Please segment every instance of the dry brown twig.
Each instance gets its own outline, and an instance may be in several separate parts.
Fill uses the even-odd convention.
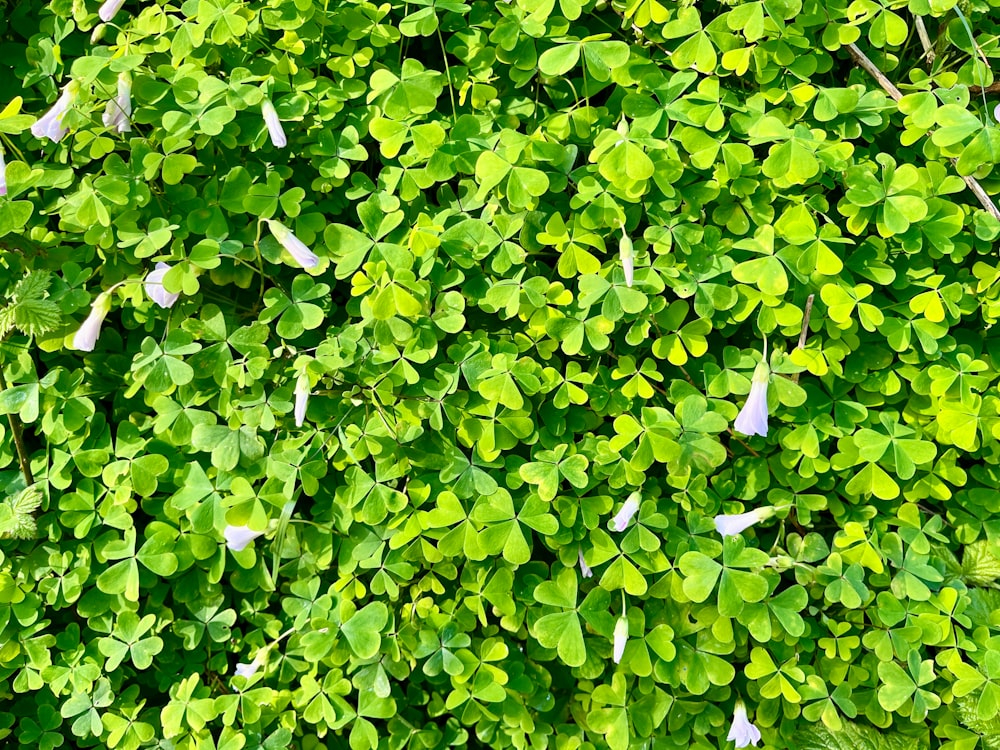
[[[850,43],[845,46],[858,65],[872,76],[892,99],[897,102],[902,99],[903,94],[854,43]],[[1000,220],[1000,211],[994,203],[990,196],[975,178],[971,176],[961,176],[963,180],[982,205],[985,210],[998,220]],[[955,164],[957,160],[952,157],[951,162]]]

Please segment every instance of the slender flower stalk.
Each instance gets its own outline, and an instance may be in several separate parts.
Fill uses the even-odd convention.
[[[714,521],[717,532],[724,537],[738,535],[748,528],[774,515],[775,510],[773,506],[765,506],[742,514],[720,515],[715,516]]]
[[[751,390],[746,402],[733,424],[734,429],[748,436],[757,435],[766,437],[768,429],[768,410],[767,399],[768,383],[770,376],[770,369],[767,362],[766,343],[764,345],[764,355],[756,367],[752,377]]]
[[[614,632],[613,660],[615,664],[619,664],[623,656],[628,637],[628,621],[626,616],[622,615],[618,620],[615,627]]]
[[[0,196],[4,196],[8,194],[8,189],[6,177],[6,165],[2,149],[0,149]]]
[[[266,219],[269,228],[275,238],[292,256],[297,263],[305,269],[314,268],[319,264],[319,258],[281,222]]]
[[[591,578],[593,575],[593,571],[591,567],[586,563],[582,549],[580,549],[578,555],[579,566],[581,570],[581,574],[583,578]]]
[[[74,81],[70,81],[64,88],[60,97],[47,113],[37,120],[31,127],[32,134],[39,138],[47,138],[55,142],[59,142],[68,130],[62,126],[63,119],[70,106],[75,102],[80,86]]]
[[[171,293],[167,291],[163,285],[163,279],[166,273],[171,269],[170,265],[164,262],[157,262],[155,269],[148,274],[144,282],[144,289],[148,297],[154,302],[164,309],[170,308],[180,298],[180,293]]]
[[[632,240],[627,236],[624,224],[621,226],[622,232],[619,248],[619,252],[627,286],[632,288],[634,276],[634,257]]]
[[[265,98],[262,102],[261,106],[262,116],[269,133],[272,144],[277,148],[284,148],[287,144],[287,139],[283,130],[280,120],[270,99]]]
[[[90,313],[81,326],[74,335],[71,346],[74,350],[92,352],[99,337],[102,324],[111,307],[111,300],[109,292],[101,292],[93,302]]]
[[[610,524],[611,530],[621,532],[627,528],[632,518],[639,509],[640,505],[641,496],[639,492],[632,492],[622,507],[612,520]]]
[[[224,536],[226,540],[228,548],[232,551],[239,552],[245,549],[251,541],[265,533],[264,531],[255,531],[246,526],[237,526],[227,525],[224,531]]]
[[[733,721],[726,740],[734,741],[736,748],[745,748],[752,745],[754,748],[761,739],[761,731],[752,723],[749,720],[746,708],[742,700],[738,700],[735,707]]]
[[[98,14],[102,21],[106,23],[111,21],[120,9],[124,3],[124,0],[105,0],[98,12]]]
[[[261,667],[265,664],[268,654],[272,648],[276,647],[280,642],[296,631],[294,627],[287,630],[280,635],[273,641],[257,651],[250,664],[238,663],[234,672],[234,676],[242,677],[246,679],[252,678]],[[328,632],[328,628],[321,628],[315,632],[324,633]]]
[[[131,92],[131,79],[127,72],[119,73],[117,84],[117,97],[107,103],[106,109],[102,119],[105,126],[116,130],[120,133],[129,132],[131,128],[130,119],[132,111]]]
[[[304,423],[308,401],[310,394],[310,387],[308,375],[303,371],[297,379],[294,391],[295,397],[294,415],[295,419],[295,423],[297,427],[302,427]]]

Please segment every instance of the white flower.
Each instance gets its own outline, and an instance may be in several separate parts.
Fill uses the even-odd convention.
[[[37,120],[31,127],[31,132],[38,138],[47,138],[58,143],[68,131],[62,125],[62,121],[67,110],[75,101],[78,91],[78,84],[74,81],[70,81],[64,88],[60,97],[47,113]]]
[[[8,188],[6,178],[6,165],[2,150],[0,150],[0,197],[8,194]]]
[[[756,435],[766,436],[768,429],[768,417],[767,394],[770,370],[766,360],[762,359],[755,369],[752,379],[751,390],[746,402],[733,424],[734,429],[748,436]]]
[[[297,379],[294,391],[295,397],[294,415],[296,427],[301,427],[305,419],[307,405],[310,393],[308,375],[302,372]]]
[[[313,268],[319,264],[319,258],[283,224],[275,220],[265,220],[275,238],[293,257],[297,263],[306,269]]]
[[[232,551],[237,552],[244,550],[252,540],[264,534],[264,531],[255,531],[246,526],[237,526],[227,525],[224,531],[224,536],[226,540],[228,548]]]
[[[628,637],[628,618],[623,615],[618,619],[614,631],[613,660],[615,664],[619,664],[623,655]]]
[[[101,292],[93,302],[89,315],[74,335],[71,346],[74,350],[92,352],[98,339],[103,321],[111,307],[110,295],[106,292]]]
[[[124,4],[124,0],[105,0],[98,12],[99,16],[103,22],[110,22],[115,15]]]
[[[620,258],[624,272],[626,283],[628,287],[632,287],[634,276],[634,264],[633,243],[626,233],[624,225],[622,227],[622,235],[619,248]]]
[[[771,517],[774,513],[774,507],[766,506],[742,514],[720,515],[715,516],[714,521],[717,532],[724,537],[738,535],[748,528],[759,522]]]
[[[633,492],[627,499],[622,507],[612,520],[610,524],[610,529],[614,531],[621,532],[625,530],[632,518],[639,509],[641,496],[639,492]]]
[[[579,549],[579,565],[581,570],[581,574],[583,578],[591,578],[593,575],[593,571],[590,566],[586,563],[582,549]]]
[[[116,129],[120,133],[131,131],[130,118],[132,112],[131,93],[131,80],[128,73],[124,72],[118,75],[116,98],[108,102],[103,117],[103,123],[107,127]]]
[[[240,663],[237,664],[234,672],[234,676],[242,677],[248,680],[254,676],[261,666],[263,666],[262,650],[256,654],[252,662],[248,664]]]
[[[262,116],[267,127],[272,144],[277,148],[282,148],[287,146],[287,139],[285,135],[279,118],[271,101],[265,98],[261,105]]]
[[[180,298],[180,293],[169,293],[164,287],[162,282],[165,275],[172,267],[164,262],[157,262],[155,269],[148,274],[144,282],[144,288],[147,295],[151,300],[163,308],[170,308]]]
[[[746,708],[742,701],[738,700],[735,707],[732,725],[726,740],[731,740],[735,742],[735,748],[743,748],[753,745],[755,748],[761,737],[761,732],[754,724],[750,722],[747,713]]]
[[[1000,104],[999,104],[995,107],[994,112],[994,117],[996,122],[1000,123]]]

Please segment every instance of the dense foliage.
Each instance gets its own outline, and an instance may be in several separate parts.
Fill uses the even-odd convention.
[[[739,700],[770,748],[1000,748],[1000,341],[1000,223],[987,195],[1000,193],[991,67],[1000,59],[998,11],[983,0],[756,0],[675,4],[667,0],[393,0],[128,0],[120,10],[89,0],[0,0],[0,136],[8,193],[0,198],[1,472],[7,489],[0,510],[0,739],[7,747],[218,748],[716,748],[724,745]],[[878,70],[903,91],[896,103]]]

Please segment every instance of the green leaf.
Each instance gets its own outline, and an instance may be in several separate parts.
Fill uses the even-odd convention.
[[[687,552],[680,558],[679,565],[684,577],[683,588],[685,595],[695,602],[701,602],[706,601],[713,591],[722,572],[723,566],[703,553],[697,552]]]
[[[356,656],[361,659],[370,659],[378,653],[381,642],[381,632],[388,621],[389,613],[385,605],[381,602],[372,602],[355,613],[352,617],[342,624],[340,630],[347,640]]]

